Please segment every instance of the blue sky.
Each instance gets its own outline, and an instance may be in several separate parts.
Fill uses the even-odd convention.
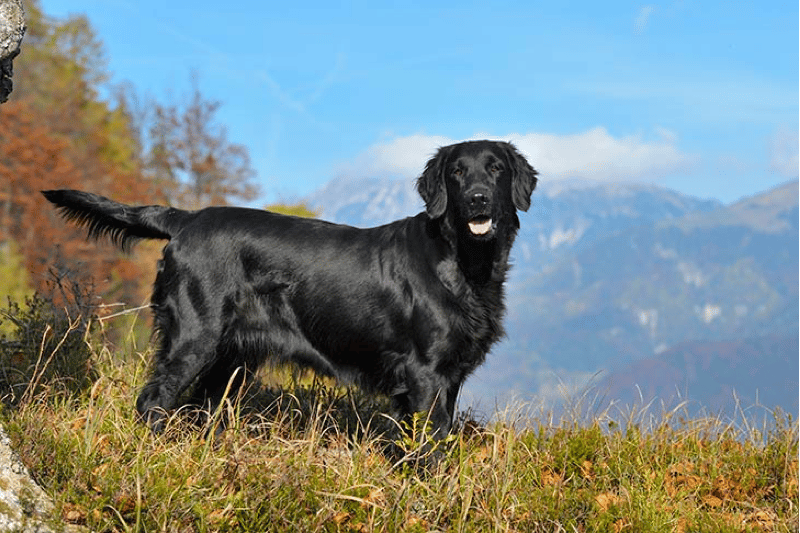
[[[114,82],[131,81],[140,91],[168,101],[189,93],[191,71],[197,71],[202,93],[221,102],[218,119],[227,126],[230,140],[248,146],[263,194],[257,203],[298,200],[336,177],[393,176],[413,179],[437,146],[480,136],[514,141],[547,181],[571,178],[651,182],[690,194],[730,202],[798,176],[798,3],[769,1],[559,2],[310,2],[286,3],[251,1],[82,0],[77,9],[74,0],[41,0],[47,15],[86,14],[104,43]]]

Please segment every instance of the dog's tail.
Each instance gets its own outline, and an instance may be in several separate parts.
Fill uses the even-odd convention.
[[[61,215],[79,226],[88,227],[88,237],[95,240],[107,236],[114,244],[127,251],[139,239],[170,239],[183,227],[193,213],[164,206],[131,206],[115,202],[99,195],[75,190],[62,189],[42,191],[45,198],[57,206]]]

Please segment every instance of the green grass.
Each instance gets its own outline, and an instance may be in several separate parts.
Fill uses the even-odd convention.
[[[36,380],[36,392],[6,407],[2,419],[17,451],[36,479],[56,502],[57,519],[99,531],[157,531],[174,532],[247,531],[357,532],[496,531],[725,532],[798,530],[798,426],[790,417],[777,413],[769,424],[757,426],[745,419],[729,423],[714,417],[683,419],[681,409],[656,414],[644,409],[555,420],[545,413],[529,412],[521,404],[489,423],[465,415],[437,465],[426,468],[394,463],[381,452],[383,444],[377,435],[392,423],[373,412],[379,405],[367,396],[316,381],[298,383],[290,378],[283,394],[271,389],[256,390],[244,401],[232,400],[210,423],[226,418],[231,426],[213,440],[179,414],[172,418],[164,435],[152,435],[135,417],[133,407],[138,388],[143,384],[149,354],[123,353],[103,345],[91,349],[92,385],[78,389],[60,387],[58,380]]]

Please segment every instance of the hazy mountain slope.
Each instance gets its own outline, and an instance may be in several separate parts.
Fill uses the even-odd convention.
[[[635,362],[608,375],[598,384],[597,389],[608,398],[627,404],[648,402],[654,398],[673,406],[686,399],[690,399],[690,411],[704,408],[712,414],[723,414],[733,417],[737,406],[732,400],[738,397],[742,409],[758,405],[769,407],[782,406],[787,412],[798,413],[798,336],[771,336],[727,341],[682,343],[657,356]]]
[[[514,263],[507,290],[507,338],[492,351],[486,364],[466,383],[464,398],[490,408],[512,396],[550,398],[559,397],[562,384],[568,390],[578,388],[599,373],[611,373],[671,352],[677,345],[738,342],[769,338],[798,338],[798,186],[796,181],[729,205],[694,198],[651,185],[543,181],[534,193],[532,208],[521,216],[522,228],[512,253]],[[322,209],[322,217],[359,226],[377,225],[421,211],[413,180],[395,181],[365,180],[360,181],[335,180],[308,200]],[[768,374],[757,374],[753,381],[739,375],[745,366],[732,366],[731,373],[717,372],[711,384],[701,380],[689,392],[708,399],[711,387],[740,384],[764,391]],[[764,360],[786,361],[794,345],[786,342],[769,345],[778,351],[766,355]],[[641,386],[650,387],[646,373],[630,371],[625,376],[643,376]],[[656,391],[672,390],[668,385],[652,385]],[[729,361],[719,354],[719,365]],[[750,392],[737,389],[744,398]]]

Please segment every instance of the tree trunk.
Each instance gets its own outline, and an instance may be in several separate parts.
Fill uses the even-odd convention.
[[[24,18],[24,12],[21,0],[0,0],[0,103],[7,101],[12,89],[12,76],[13,72],[12,61],[20,52],[20,47],[26,28]]]

